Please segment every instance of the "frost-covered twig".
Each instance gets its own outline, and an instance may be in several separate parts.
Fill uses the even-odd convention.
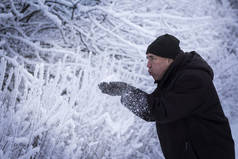
[[[11,18],[13,18],[15,16],[11,13],[0,13],[0,18],[1,20]]]
[[[20,12],[19,13],[15,7],[15,5],[13,1],[14,0],[10,0],[11,8],[12,13],[17,17],[20,18],[22,17],[22,14]]]

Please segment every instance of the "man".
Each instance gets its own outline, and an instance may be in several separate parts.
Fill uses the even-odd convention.
[[[195,52],[185,53],[179,48],[179,41],[176,37],[166,34],[159,37],[148,46],[146,53],[148,61],[147,65],[149,73],[154,79],[157,87],[152,94],[148,94],[139,89],[122,82],[104,82],[99,84],[99,88],[105,93],[114,96],[121,96],[121,103],[141,118],[147,121],[156,121],[157,132],[163,153],[166,159],[235,159],[234,145],[229,124],[227,119],[224,114],[215,88],[213,82],[213,72],[211,68],[200,55]]]

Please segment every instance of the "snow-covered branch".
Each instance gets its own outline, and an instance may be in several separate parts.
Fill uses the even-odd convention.
[[[0,4],[0,149],[0,158],[33,158],[37,159],[46,158],[70,158],[74,159],[79,158],[155,158],[162,157],[154,126],[144,122],[132,114],[121,105],[118,97],[110,98],[100,93],[97,86],[99,82],[106,80],[118,80],[127,82],[147,92],[151,92],[154,88],[153,81],[148,75],[146,65],[145,52],[147,45],[159,35],[169,33],[177,36],[180,40],[181,48],[185,51],[197,50],[214,68],[215,76],[214,80],[226,113],[230,120],[234,121],[238,119],[237,100],[238,88],[237,82],[237,52],[237,29],[238,23],[236,10],[230,6],[229,2],[224,0],[219,3],[215,0],[207,1],[195,0],[190,2],[158,0],[136,0],[132,1],[124,0],[30,0],[2,0]]]

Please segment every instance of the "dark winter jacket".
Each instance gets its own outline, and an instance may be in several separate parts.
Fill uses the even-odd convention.
[[[121,102],[135,114],[147,121],[156,121],[157,131],[163,153],[166,159],[235,159],[234,145],[229,124],[227,119],[224,114],[215,88],[213,82],[213,72],[210,66],[195,52],[183,53],[177,57],[173,63],[171,64],[161,80],[157,82],[158,86],[152,94],[148,94],[138,89],[129,92],[121,97]]]

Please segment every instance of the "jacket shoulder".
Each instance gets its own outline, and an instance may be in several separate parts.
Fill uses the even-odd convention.
[[[201,70],[185,69],[187,70],[185,70],[178,72],[175,84],[176,86],[180,85],[178,86],[188,87],[189,89],[190,85],[192,87],[196,86],[197,87],[206,87],[209,82],[210,84],[211,79],[209,75],[205,72]]]

